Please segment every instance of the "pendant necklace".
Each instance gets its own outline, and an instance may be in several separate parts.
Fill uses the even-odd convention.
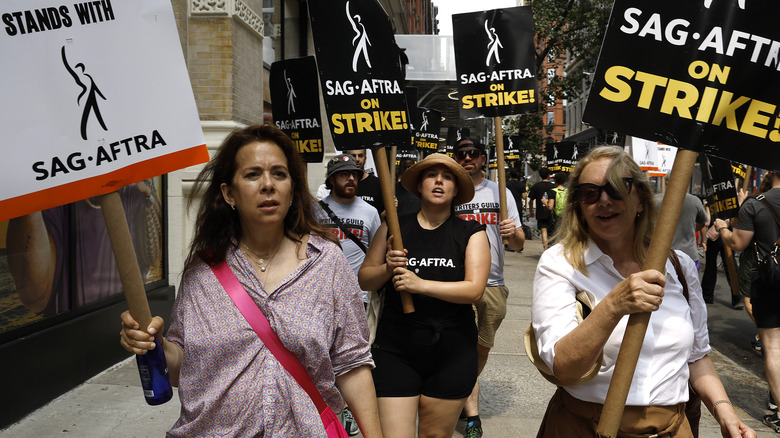
[[[246,244],[242,243],[242,247],[249,253],[248,256],[251,255],[259,258],[256,260],[251,257],[248,257],[259,266],[261,272],[266,272],[267,268],[268,268],[282,245],[283,240],[277,247],[273,254],[272,254],[270,258],[266,259],[261,257],[247,246]],[[261,266],[267,262],[266,266]]]

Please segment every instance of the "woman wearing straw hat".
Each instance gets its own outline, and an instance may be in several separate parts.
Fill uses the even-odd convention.
[[[650,436],[688,438],[694,436],[686,416],[685,404],[689,399],[689,383],[718,422],[723,437],[756,437],[755,432],[744,424],[736,414],[711,361],[706,311],[695,265],[684,253],[675,251],[666,264],[667,276],[655,270],[642,270],[657,216],[647,176],[622,148],[600,147],[593,150],[577,164],[572,174],[560,229],[555,232],[557,244],[541,255],[534,280],[532,321],[538,355],[549,380],[555,381],[559,388],[550,401],[537,438],[596,437],[595,428],[598,424],[629,315],[642,312],[652,313],[620,425],[619,437],[643,437]],[[590,310],[579,323],[577,317],[577,295],[583,292],[589,294]]]
[[[415,437],[415,419],[419,413],[418,436],[451,436],[461,411],[477,377],[477,333],[472,305],[480,300],[489,274],[490,254],[488,241],[484,226],[472,221],[465,221],[452,214],[453,207],[473,198],[474,188],[470,176],[454,160],[442,154],[432,154],[405,171],[401,182],[408,191],[421,199],[420,212],[398,218],[405,250],[392,250],[393,235],[386,240],[374,238],[359,273],[360,286],[370,291],[384,287],[385,302],[372,352],[376,365],[374,376],[384,437]],[[399,291],[405,291],[413,295],[415,313],[403,314]],[[382,225],[376,235],[387,236],[387,225]]]

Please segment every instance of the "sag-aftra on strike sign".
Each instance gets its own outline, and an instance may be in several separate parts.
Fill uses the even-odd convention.
[[[0,129],[4,138],[0,163],[0,221],[21,215],[117,190],[122,186],[208,160],[208,155],[183,57],[170,2],[166,0],[100,1],[66,3],[53,0],[5,0],[0,5],[0,55],[5,61],[0,72]]]
[[[533,21],[530,7],[517,7],[453,15],[454,44],[461,117],[465,119],[481,117],[493,117],[534,112],[538,107],[538,96],[536,76]]]
[[[401,64],[400,50],[395,42],[390,22],[378,0],[313,0],[308,3],[317,62],[327,115],[336,148],[340,150],[387,145],[397,145],[402,148],[408,147],[410,140],[410,123],[404,90],[404,75]]]
[[[780,3],[770,0],[699,0],[682,2],[669,0],[617,0],[614,6],[583,119],[594,126],[767,168],[780,169],[780,121],[778,104],[780,98],[780,32],[776,19],[780,14]]]

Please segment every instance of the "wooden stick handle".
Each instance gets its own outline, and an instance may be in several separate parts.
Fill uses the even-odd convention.
[[[392,183],[392,191],[395,196],[395,187],[397,179],[396,172],[396,165],[395,165],[397,153],[397,146],[394,145],[390,147],[390,159],[388,164],[389,168],[390,175],[390,179]]]
[[[122,202],[118,192],[113,192],[100,196],[100,203],[119,273],[125,296],[130,313],[137,322],[142,330],[146,330],[151,322],[152,317],[147,299],[143,281],[138,264]]]
[[[495,136],[496,142],[497,172],[497,176],[499,188],[500,222],[508,218],[507,209],[506,186],[504,153],[503,136],[502,121],[501,117],[494,117]],[[502,239],[504,245],[508,244],[508,239]]]
[[[636,365],[646,332],[651,313],[631,314],[628,322],[597,429],[598,437],[616,438]],[[697,152],[681,149],[676,156],[669,182],[662,204],[657,223],[643,268],[644,270],[653,269],[663,273],[679,217],[697,157]]]
[[[372,148],[372,153],[376,164],[378,176],[385,206],[386,218],[390,234],[394,236],[393,243],[393,250],[404,250],[397,212],[395,205],[393,192],[394,184],[390,178],[387,157],[384,147]],[[408,292],[402,291],[400,294],[404,313],[411,313],[415,311],[412,296]]]

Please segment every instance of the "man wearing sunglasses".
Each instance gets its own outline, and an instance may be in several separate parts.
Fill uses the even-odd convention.
[[[477,321],[479,333],[477,349],[478,353],[478,372],[481,373],[487,361],[490,350],[494,344],[496,332],[506,313],[506,304],[509,291],[504,282],[503,272],[504,258],[504,248],[503,239],[508,239],[508,248],[517,251],[522,250],[525,238],[516,203],[511,193],[507,188],[507,219],[500,221],[499,188],[498,184],[485,178],[482,172],[486,159],[483,146],[472,138],[465,137],[458,141],[454,149],[454,158],[470,175],[475,187],[475,194],[471,201],[455,207],[455,213],[464,220],[475,220],[485,225],[489,240],[491,255],[491,268],[487,286],[482,299],[477,306]],[[464,408],[464,413],[467,423],[465,436],[478,437],[482,435],[481,423],[478,406],[479,384],[478,381]]]

